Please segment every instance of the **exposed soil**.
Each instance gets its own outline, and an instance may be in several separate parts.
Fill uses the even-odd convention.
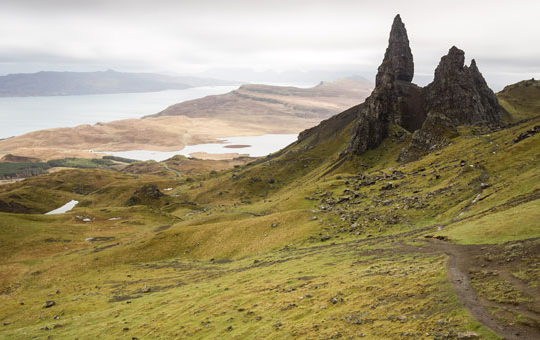
[[[335,248],[334,253],[349,251],[351,247],[358,249],[358,256],[393,254],[399,253],[408,254],[420,253],[435,254],[444,254],[448,256],[447,269],[448,279],[461,303],[476,320],[504,339],[540,339],[540,288],[532,282],[525,282],[511,274],[525,268],[540,266],[540,239],[533,239],[511,242],[500,245],[457,245],[432,237],[421,239],[417,237],[427,232],[436,231],[436,228],[429,227],[394,235],[377,237],[342,243],[330,243],[313,247],[289,250],[299,257],[318,251],[322,248]],[[513,290],[526,297],[530,300],[524,302],[515,300],[508,302],[496,301],[485,296],[474,287],[474,281],[482,283],[482,275],[485,271],[497,276],[497,281],[505,280],[511,284]],[[383,245],[391,243],[391,248],[372,249],[364,250],[365,246]],[[516,315],[526,316],[531,322],[516,322]],[[417,246],[404,243],[405,240],[423,242],[422,246]],[[502,289],[501,294],[506,293]]]
[[[511,271],[516,269],[512,261],[490,261],[484,256],[489,253],[505,254],[505,245],[457,245],[438,240],[429,240],[430,250],[443,252],[449,256],[447,267],[448,278],[461,302],[476,320],[484,325],[505,339],[540,339],[540,328],[516,323],[508,318],[497,319],[488,309],[502,309],[513,314],[528,314],[529,317],[538,322],[540,318],[540,314],[531,310],[531,303],[500,303],[481,297],[472,285],[472,276],[481,271],[495,272],[502,278],[512,277],[512,286],[535,300],[532,304],[539,304],[540,289],[531,287],[524,282],[513,277]],[[531,240],[513,243],[518,244],[527,249],[529,254],[538,254],[540,244]],[[525,256],[521,259],[525,261],[530,257]]]

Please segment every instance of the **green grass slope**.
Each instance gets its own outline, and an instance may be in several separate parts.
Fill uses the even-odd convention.
[[[540,81],[532,79],[523,81],[507,86],[497,94],[498,99],[501,105],[510,113],[512,121],[514,122],[534,117],[540,114]]]
[[[169,171],[131,174],[101,169],[75,169],[44,175],[0,187],[0,201],[27,209],[26,213],[0,213],[0,323],[0,338],[159,339],[184,338],[204,339],[295,338],[309,339],[364,338],[375,339],[452,339],[473,334],[482,339],[496,339],[520,332],[524,338],[540,335],[540,222],[540,133],[515,142],[517,136],[540,124],[540,116],[486,135],[462,127],[450,145],[414,162],[402,164],[395,160],[410,136],[395,126],[379,148],[354,157],[341,157],[355,120],[354,107],[303,134],[299,141],[268,157],[221,171],[199,171],[186,178]],[[72,211],[59,215],[42,215],[74,198],[80,202]],[[45,301],[55,301],[47,308]]]

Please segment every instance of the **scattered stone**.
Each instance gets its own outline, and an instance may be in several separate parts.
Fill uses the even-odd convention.
[[[115,239],[115,237],[92,237],[84,239],[86,240],[84,241],[88,242],[97,242],[110,241]]]
[[[278,227],[279,223],[273,223],[272,222],[271,227],[274,228]]]
[[[479,339],[479,335],[477,333],[470,331],[466,331],[468,332],[458,332],[457,337],[459,339]]]
[[[329,302],[333,304],[335,304],[344,302],[343,298],[339,297],[333,297],[329,299]]]
[[[389,183],[386,184],[381,187],[381,190],[389,190],[393,189],[397,187],[397,185],[393,185],[395,184],[389,182]]]
[[[519,142],[527,138],[531,137],[536,134],[540,132],[540,125],[538,125],[533,128],[534,129],[528,130],[518,135],[513,141],[514,144]]]
[[[342,334],[338,331],[334,331],[334,332],[330,338],[333,339],[341,338],[342,336]]]
[[[230,331],[229,332],[233,330],[233,327],[232,326],[228,326],[226,330],[226,331]]]
[[[55,301],[49,300],[47,301],[45,301],[44,308],[48,308],[52,307],[56,305]]]
[[[331,239],[331,236],[327,234],[323,236],[320,238],[321,242],[322,240],[323,242],[328,240]]]

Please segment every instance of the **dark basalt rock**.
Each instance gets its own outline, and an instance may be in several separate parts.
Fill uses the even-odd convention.
[[[375,89],[360,109],[358,115],[358,121],[354,128],[352,137],[344,153],[360,154],[370,149],[376,148],[388,134],[389,123],[399,125],[411,132],[421,127],[425,117],[424,108],[424,96],[421,88],[411,83],[414,71],[413,57],[410,49],[406,29],[398,14],[394,20],[390,35],[389,44],[383,61],[378,70]]]
[[[493,92],[488,86],[477,67],[474,58],[469,67],[464,66],[464,52],[453,45],[447,55],[442,57],[440,62],[435,71],[435,76],[434,81],[425,88],[426,94],[427,111],[438,112],[442,113],[452,120],[455,124],[480,125],[497,126],[501,120],[503,110]]]
[[[387,84],[397,80],[408,82],[412,81],[414,73],[414,67],[413,58],[409,44],[407,32],[399,14],[394,19],[389,38],[389,45],[387,49],[382,63],[379,67],[376,79],[376,86]]]
[[[429,113],[421,129],[418,130],[413,133],[410,144],[402,150],[397,160],[403,162],[408,162],[416,160],[430,152],[448,145],[451,139],[458,136],[458,132],[453,122],[445,115],[437,113]]]
[[[127,206],[131,206],[141,204],[145,204],[146,202],[159,200],[163,196],[165,196],[158,188],[155,184],[144,184],[140,189],[136,190],[134,194],[130,197],[126,203]]]
[[[361,154],[368,150],[378,147],[388,135],[390,124],[394,124],[414,133],[410,145],[402,151],[399,160],[406,161],[417,159],[428,152],[448,144],[450,139],[457,135],[456,125],[475,125],[494,128],[500,125],[504,109],[500,106],[494,93],[487,85],[474,60],[469,67],[464,65],[464,52],[454,46],[441,60],[435,72],[434,81],[423,89],[412,83],[414,72],[414,65],[406,30],[398,14],[394,20],[390,35],[389,44],[383,61],[378,69],[375,88],[364,104],[358,107],[356,122],[348,145],[342,154]]]
[[[526,131],[518,135],[513,141],[514,144],[519,142],[525,139],[533,136],[538,133],[540,133],[540,126],[538,125],[536,126],[533,127],[535,128]]]

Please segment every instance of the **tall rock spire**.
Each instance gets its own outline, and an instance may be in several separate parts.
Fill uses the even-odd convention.
[[[389,39],[389,44],[386,50],[382,64],[378,67],[378,73],[376,79],[376,86],[382,85],[397,80],[408,82],[412,81],[414,73],[414,67],[413,58],[410,47],[406,29],[399,14],[394,18]]]
[[[378,69],[375,89],[365,103],[364,107],[359,113],[358,121],[353,131],[353,135],[344,153],[360,154],[370,149],[376,148],[388,134],[389,124],[396,124],[411,132],[421,127],[425,118],[423,94],[421,88],[411,83],[414,73],[413,57],[409,45],[409,41],[405,27],[398,13],[394,19],[390,34],[388,46],[383,61]]]
[[[341,156],[359,155],[371,149],[376,149],[396,126],[397,135],[402,133],[401,129],[413,133],[410,144],[402,150],[398,160],[406,162],[417,159],[434,150],[445,146],[456,136],[460,125],[471,125],[480,126],[490,129],[500,125],[504,110],[499,104],[495,95],[487,85],[474,60],[466,67],[464,63],[465,59],[464,52],[456,47],[452,47],[447,55],[442,58],[436,70],[433,82],[427,86],[422,88],[412,83],[414,72],[414,64],[406,29],[398,14],[393,22],[384,58],[378,69],[375,88],[365,102],[338,115],[301,135],[302,139],[315,135],[322,136],[321,130],[328,129],[323,135],[336,135],[339,124],[346,126],[353,124],[352,135]]]

